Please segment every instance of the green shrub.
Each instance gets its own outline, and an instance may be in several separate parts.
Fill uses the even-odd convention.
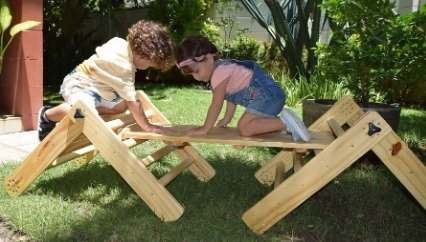
[[[203,28],[205,31],[205,23],[208,19],[207,12],[214,2],[214,0],[187,0],[183,1],[179,0],[171,0],[167,1],[151,1],[149,15],[150,19],[155,20],[167,26],[175,42],[178,43],[184,38],[191,35],[202,33]]]
[[[353,94],[355,99],[362,102],[375,101],[382,98],[389,102],[394,93],[387,86],[391,83],[401,83],[405,88],[416,81],[425,79],[424,69],[426,68],[425,55],[425,21],[424,12],[414,14],[414,17],[398,17],[393,11],[394,3],[389,0],[381,0],[377,1],[361,0],[346,1],[342,0],[331,0],[326,2],[322,6],[330,15],[333,34],[329,45],[318,44],[316,51],[319,59],[319,63],[316,69],[317,78],[334,81],[338,83],[342,82]]]
[[[258,56],[260,45],[260,41],[246,35],[243,29],[233,38],[231,40],[229,44],[222,45],[221,47],[223,54],[223,58],[230,59],[247,60],[251,60],[258,61]]]

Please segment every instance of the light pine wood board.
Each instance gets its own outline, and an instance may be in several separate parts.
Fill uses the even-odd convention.
[[[334,138],[330,132],[310,131],[312,138],[309,142],[299,141],[300,142],[295,142],[290,134],[280,132],[276,132],[248,137],[241,136],[238,132],[236,128],[225,128],[215,127],[207,135],[188,135],[187,133],[189,129],[197,127],[198,126],[186,125],[167,125],[168,129],[164,134],[140,131],[139,127],[133,126],[129,127],[132,130],[122,135],[127,138],[144,139],[170,141],[168,142],[210,143],[248,146],[269,147],[292,148],[323,149],[329,145],[334,139]]]

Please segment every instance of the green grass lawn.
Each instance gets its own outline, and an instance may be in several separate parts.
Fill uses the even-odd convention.
[[[40,241],[258,241],[287,241],[294,240],[319,241],[426,241],[426,212],[385,166],[364,161],[356,164],[344,172],[262,235],[257,235],[248,228],[241,219],[243,213],[273,189],[262,185],[254,178],[254,173],[278,151],[273,149],[247,147],[238,151],[226,145],[194,144],[195,148],[216,170],[216,176],[208,182],[200,182],[187,170],[166,187],[185,208],[183,216],[175,222],[161,222],[111,166],[98,156],[88,164],[70,162],[43,173],[20,197],[12,198],[0,187],[0,217],[13,227]],[[211,92],[198,88],[150,87],[145,88],[155,104],[173,123],[192,124],[202,124],[211,99]],[[421,159],[425,163],[426,110],[403,109],[399,133]],[[178,162],[176,157],[169,155],[148,168],[158,177],[165,173],[170,166]],[[160,146],[159,142],[151,141],[134,148],[136,154],[140,159]],[[17,162],[0,166],[0,182],[18,166]],[[236,116],[242,113],[243,109],[238,109]]]

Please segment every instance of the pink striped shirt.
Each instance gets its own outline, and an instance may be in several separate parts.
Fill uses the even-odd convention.
[[[211,79],[211,85],[214,90],[222,81],[223,81],[230,77],[229,81],[226,88],[226,93],[231,94],[236,92],[248,86],[253,75],[253,71],[243,66],[228,62],[222,65],[220,65],[215,69]]]

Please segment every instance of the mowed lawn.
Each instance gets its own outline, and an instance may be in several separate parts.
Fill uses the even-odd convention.
[[[241,219],[243,213],[271,191],[273,187],[265,187],[256,180],[254,173],[277,153],[276,149],[246,147],[238,150],[226,145],[194,144],[195,149],[216,169],[216,176],[208,182],[200,182],[187,170],[166,187],[186,210],[181,218],[173,222],[162,222],[108,163],[99,156],[86,165],[72,161],[43,173],[20,197],[12,198],[0,187],[0,217],[12,227],[25,233],[27,237],[40,241],[367,241],[426,241],[426,211],[411,195],[386,167],[370,156],[356,163],[260,236],[250,230]],[[150,86],[143,87],[156,105],[172,123],[202,125],[210,102],[212,92],[198,87]],[[403,109],[399,134],[409,145],[425,164],[426,111],[418,109]],[[174,155],[169,155],[149,168],[158,178],[179,161]],[[133,149],[140,159],[159,148],[161,142],[149,141]],[[17,167],[18,162],[0,165],[0,182]],[[239,108],[232,124],[235,125],[243,110]],[[301,109],[295,108],[300,115]]]

